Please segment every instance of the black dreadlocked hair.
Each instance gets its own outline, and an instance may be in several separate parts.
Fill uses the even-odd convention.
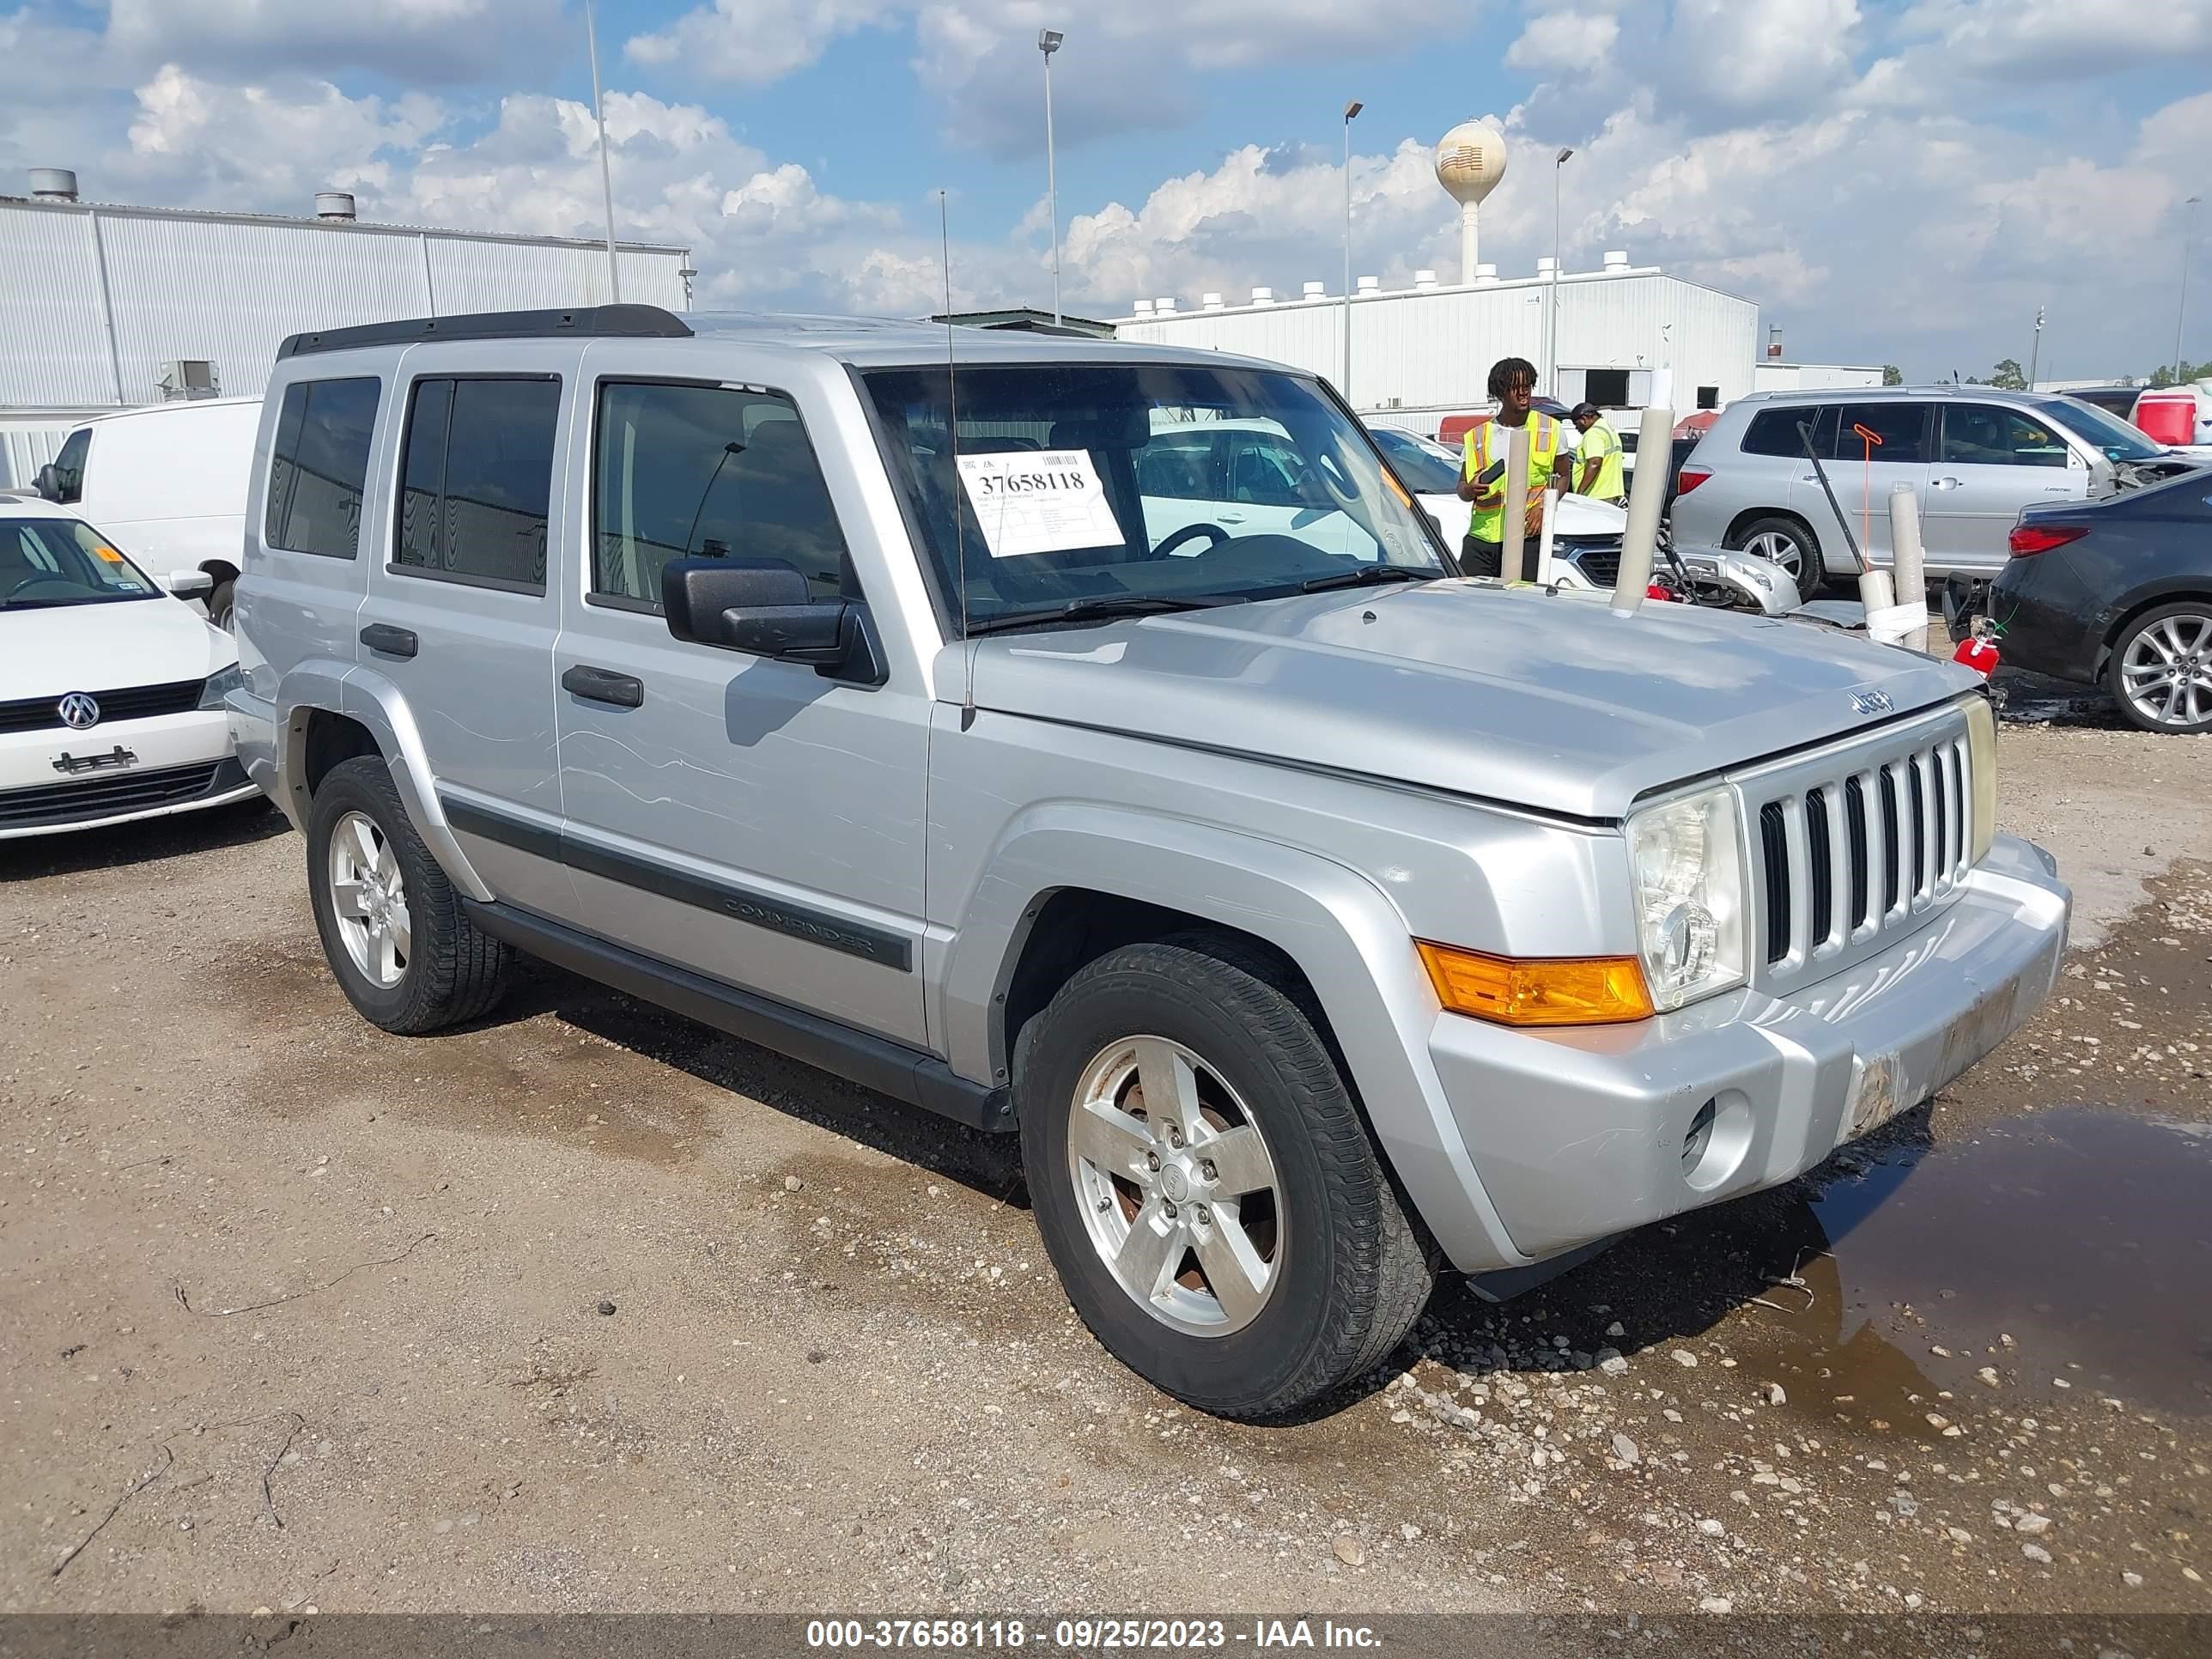
[[[1498,361],[1490,370],[1487,385],[1488,394],[1492,399],[1502,400],[1510,386],[1516,381],[1524,380],[1533,387],[1537,375],[1533,365],[1526,360],[1517,357],[1509,357]]]

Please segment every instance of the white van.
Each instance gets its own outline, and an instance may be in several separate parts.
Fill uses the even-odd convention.
[[[196,568],[211,577],[208,616],[222,628],[229,629],[233,586],[239,569],[249,471],[261,410],[258,398],[182,401],[98,416],[75,428],[37,479],[39,493],[50,501],[74,507],[143,568],[159,573]]]

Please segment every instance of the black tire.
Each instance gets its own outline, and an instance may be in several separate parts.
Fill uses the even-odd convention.
[[[1819,542],[1808,526],[1796,518],[1778,514],[1762,517],[1743,526],[1729,544],[1735,550],[1752,550],[1753,542],[1765,536],[1779,538],[1795,549],[1793,568],[1792,556],[1760,553],[1791,573],[1803,598],[1811,599],[1826,585],[1827,576]]]
[[[1269,1420],[1300,1413],[1374,1370],[1399,1345],[1427,1302],[1435,1277],[1314,1018],[1282,987],[1269,959],[1227,939],[1187,936],[1118,948],[1081,969],[1023,1030],[1015,1061],[1015,1093],[1032,1208],[1047,1250],[1079,1315],[1109,1352],[1161,1390],[1224,1418]],[[1276,1174],[1275,1278],[1250,1322],[1222,1334],[1196,1335],[1163,1321],[1122,1286],[1093,1242],[1069,1158],[1071,1110],[1086,1069],[1115,1044],[1139,1036],[1161,1037],[1192,1051],[1237,1096],[1264,1139]]]
[[[205,602],[209,621],[226,633],[233,631],[234,601],[234,579],[225,579],[218,581],[210,591]]]
[[[390,1033],[417,1036],[478,1018],[498,1002],[510,956],[507,945],[477,929],[465,914],[458,894],[413,828],[384,761],[371,756],[343,761],[325,777],[313,796],[307,827],[307,866],[313,909],[327,962],[349,1000],[364,1018]],[[389,844],[404,881],[405,904],[411,924],[411,948],[396,985],[382,987],[357,967],[340,934],[330,872],[332,833],[349,812],[369,818]]]
[[[2212,732],[2212,599],[2194,599],[2155,606],[2130,621],[2114,641],[2105,673],[2106,683],[2124,717],[2139,729],[2162,735],[2192,735]],[[2176,718],[2162,718],[2162,709],[2146,709],[2138,706],[2136,696],[2146,689],[2139,684],[2131,690],[2129,672],[2130,654],[2146,635],[2166,641],[2191,682],[2184,687]],[[2192,703],[2204,716],[2192,720],[2187,714]]]

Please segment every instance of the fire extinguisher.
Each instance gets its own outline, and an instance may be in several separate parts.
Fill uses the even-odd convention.
[[[1991,625],[1986,617],[1978,617],[1972,619],[1969,637],[1960,643],[1954,655],[1954,661],[1966,665],[1987,678],[1999,664],[2000,652]]]
[[[1648,599],[1656,600],[1672,601],[1676,597],[1670,590],[1655,580],[1648,584],[1646,596]]]

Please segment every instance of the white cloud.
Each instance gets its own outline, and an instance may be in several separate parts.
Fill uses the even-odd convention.
[[[1532,18],[1505,54],[1507,65],[1533,74],[1570,73],[1601,69],[1619,40],[1620,23],[1607,14],[1566,10],[1539,14]]]
[[[1961,70],[1983,76],[2077,77],[2117,65],[2212,54],[2212,8],[2197,0],[2153,5],[2125,0],[1920,0],[1905,12],[1900,28],[1908,36],[1929,39],[1954,75]]]
[[[646,66],[674,66],[696,77],[742,85],[765,85],[815,63],[835,38],[888,21],[899,9],[893,0],[714,0],[682,15],[667,28],[632,37],[623,49],[630,61]]]

